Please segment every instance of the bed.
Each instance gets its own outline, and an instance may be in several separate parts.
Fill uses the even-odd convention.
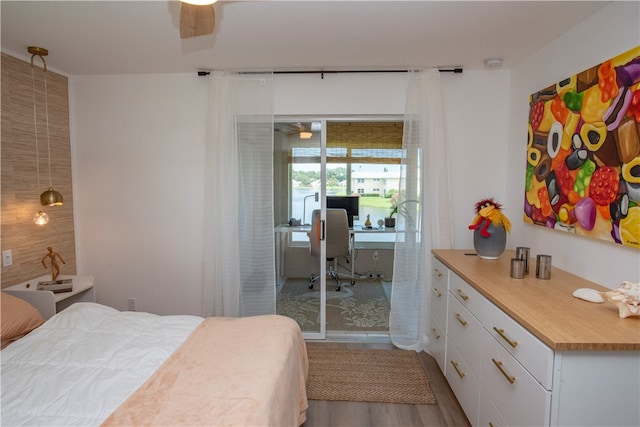
[[[285,317],[274,315],[238,318],[183,316],[162,316],[138,312],[123,312],[95,303],[77,303],[44,322],[35,309],[22,300],[2,293],[2,330],[4,347],[1,353],[2,426],[32,425],[63,426],[184,425],[246,426],[268,425],[292,426],[304,423],[307,406],[305,385],[308,371],[306,348],[297,322]],[[9,305],[19,305],[25,329],[33,329],[25,334],[7,318],[14,309],[4,309]],[[10,328],[15,337],[4,336]]]

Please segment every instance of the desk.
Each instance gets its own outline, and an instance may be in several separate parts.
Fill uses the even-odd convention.
[[[352,244],[355,249],[392,249],[395,245],[395,239],[397,232],[395,228],[386,228],[382,227],[366,228],[362,226],[356,226],[351,230],[352,236]],[[365,243],[370,242],[369,245]]]
[[[290,226],[287,224],[282,224],[274,227],[275,236],[277,277],[280,285],[287,274],[285,271],[294,268],[293,277],[305,277],[298,274],[306,269],[306,261],[302,259],[303,253],[308,259],[308,251],[309,243],[306,234],[311,230],[311,226]],[[352,251],[351,264],[352,274],[355,273],[355,262],[357,255],[358,249],[367,249],[374,250],[381,249],[392,250],[395,244],[395,236],[396,230],[393,228],[377,228],[367,229],[357,225],[350,230],[350,244]],[[285,253],[287,253],[287,262],[291,262],[292,255],[294,259],[293,264],[285,264]],[[294,233],[305,233],[300,235],[294,237]],[[370,266],[367,270],[371,270]],[[386,274],[391,274],[390,271]]]
[[[383,234],[395,236],[396,232],[395,228],[366,228],[362,226],[355,226],[350,229],[351,247],[356,248],[356,236],[361,237],[369,235],[378,235]],[[275,227],[274,232],[285,236],[294,233],[307,233],[311,231],[311,226],[307,225],[301,226],[290,226],[287,224],[282,224]],[[393,242],[394,240],[385,239],[384,242]],[[362,241],[376,241],[371,239],[366,239]],[[309,242],[307,239],[304,240],[305,244]]]
[[[397,229],[393,228],[386,228],[382,227],[380,228],[375,227],[373,228],[366,228],[363,226],[355,226],[349,230],[352,236],[357,233],[361,233],[365,234],[370,233],[378,233],[395,234]],[[280,233],[289,233],[300,232],[307,233],[312,230],[310,225],[294,226],[290,226],[287,224],[280,224],[275,227],[275,232]]]

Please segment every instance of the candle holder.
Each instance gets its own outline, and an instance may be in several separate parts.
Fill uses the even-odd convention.
[[[519,259],[524,260],[525,262],[524,274],[526,275],[529,274],[529,264],[530,252],[530,248],[526,247],[516,247],[516,258]]]
[[[536,270],[536,276],[538,279],[549,280],[551,275],[551,263],[552,257],[549,255],[539,254],[541,255],[537,255]]]
[[[512,258],[511,261],[510,277],[517,279],[521,279],[524,278],[525,272],[526,263],[525,260],[516,258]]]

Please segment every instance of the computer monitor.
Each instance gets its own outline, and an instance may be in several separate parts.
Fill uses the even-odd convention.
[[[354,215],[355,217],[359,216],[359,196],[326,196],[326,208],[342,208],[346,210],[348,219],[349,227],[353,227]]]

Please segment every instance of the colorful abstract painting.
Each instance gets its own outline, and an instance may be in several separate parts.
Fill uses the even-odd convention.
[[[633,247],[640,248],[640,46],[532,94],[530,98],[524,209],[525,222]]]

